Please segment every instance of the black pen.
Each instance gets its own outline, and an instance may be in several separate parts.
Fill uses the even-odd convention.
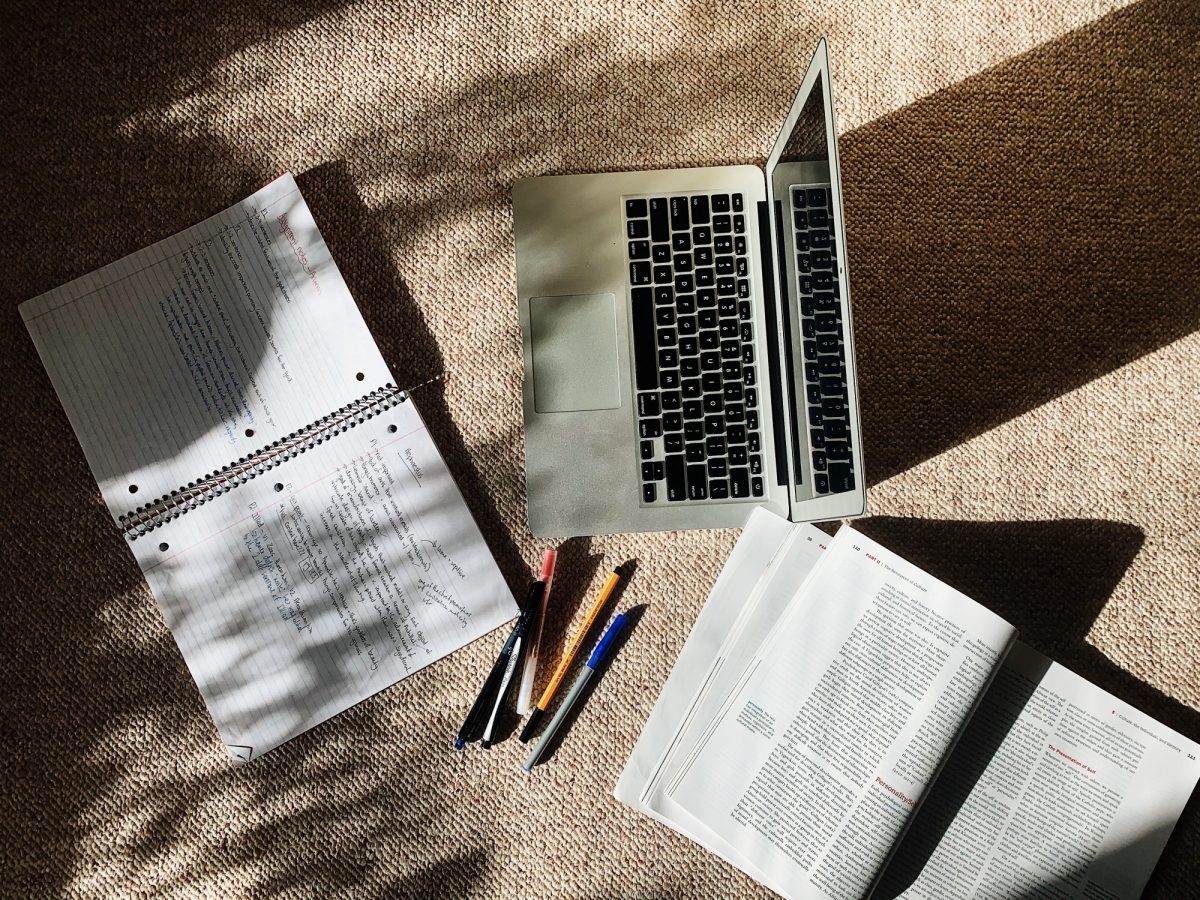
[[[455,742],[455,749],[460,750],[468,743],[484,738],[486,747],[490,747],[491,730],[502,706],[516,666],[525,634],[540,608],[541,600],[554,565],[555,557],[549,553],[543,563],[542,577],[531,586],[526,602],[510,636],[505,643],[464,723]]]

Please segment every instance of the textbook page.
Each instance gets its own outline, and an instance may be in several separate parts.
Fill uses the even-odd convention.
[[[774,627],[831,538],[809,524],[793,524],[765,510],[756,510],[734,549],[694,627],[617,786],[617,797],[676,829],[732,862],[728,847],[697,822],[673,809],[674,819],[659,813],[662,786],[670,781],[761,646],[767,634]]]
[[[772,562],[788,541],[795,526],[785,519],[758,507],[753,512],[724,565],[682,648],[616,785],[614,795],[618,800],[661,820],[661,816],[641,803],[650,782],[686,726],[699,696],[707,687],[714,665],[722,656],[738,623],[761,594],[758,587]]]
[[[866,896],[919,800],[1013,639],[1016,631],[994,614],[846,525],[842,527],[801,589],[800,593],[667,791],[668,800],[712,830],[773,889],[789,897],[852,900]]]
[[[130,544],[231,756],[249,761],[497,627],[517,614],[516,604],[411,399],[346,430],[138,538]]]
[[[290,173],[276,179],[247,199],[193,227],[22,304],[20,311],[114,519],[199,479],[331,413],[392,379]]]
[[[1063,900],[1131,900],[1141,893],[1176,822],[1200,777],[1200,746],[1021,643],[1016,644],[954,750],[885,873],[875,897],[932,900],[958,895],[995,900],[1016,896]]]

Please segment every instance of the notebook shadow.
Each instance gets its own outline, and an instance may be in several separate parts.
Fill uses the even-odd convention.
[[[1018,628],[1022,640],[1062,665],[1193,740],[1200,740],[1200,713],[1123,670],[1087,641],[1089,631],[1144,542],[1144,532],[1130,524],[1098,520],[1067,520],[1036,522],[962,522],[879,517],[860,520],[855,527],[994,611]],[[1148,887],[1172,894],[1176,886],[1194,883],[1200,876],[1200,862],[1195,851],[1200,844],[1200,805],[1193,799],[1185,809]],[[957,806],[950,802],[934,805],[943,812],[922,823],[921,832],[907,837],[927,859]],[[965,782],[961,779],[943,789],[955,796],[970,789],[983,769],[977,765]],[[983,733],[980,741],[1001,740],[1006,728]],[[994,712],[999,718],[1016,715],[1015,711],[1001,709]],[[1136,843],[1115,852],[1136,853]],[[995,749],[979,754],[988,759]],[[914,878],[919,868],[904,873]],[[1141,835],[1144,842],[1154,835]]]
[[[1200,248],[1200,185],[1194,148],[1200,144],[1200,92],[1195,91],[1195,5],[1175,0],[1144,0],[844,135],[840,141],[866,472],[875,484],[1200,328],[1200,270],[1193,264]]]

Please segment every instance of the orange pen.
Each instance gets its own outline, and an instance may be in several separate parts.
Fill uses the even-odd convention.
[[[527,742],[532,736],[537,726],[553,698],[556,691],[571,665],[579,648],[619,581],[625,574],[625,570],[618,565],[606,580],[597,598],[590,608],[584,621],[568,646],[543,694],[531,714],[519,737],[520,742]]]

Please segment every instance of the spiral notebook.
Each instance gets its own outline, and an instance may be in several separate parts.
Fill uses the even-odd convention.
[[[244,201],[172,237],[22,304],[20,311],[118,528],[143,571],[229,753],[238,762],[253,759],[495,628],[517,614],[515,602],[408,393],[396,387],[291,175],[283,175]]]

